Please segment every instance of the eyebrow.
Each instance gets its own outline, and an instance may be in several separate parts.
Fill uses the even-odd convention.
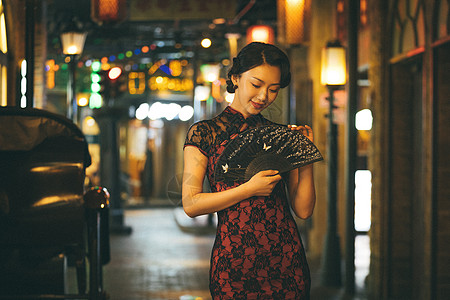
[[[264,81],[256,77],[252,77],[252,78],[257,80],[263,83],[266,83]],[[277,85],[282,85],[279,83],[273,83],[275,84],[270,84],[270,86]]]

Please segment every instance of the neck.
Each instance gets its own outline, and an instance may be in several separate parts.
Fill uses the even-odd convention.
[[[234,104],[237,102],[235,101],[233,101],[230,106],[232,108],[240,113],[245,117],[243,118],[247,118],[250,117],[250,113],[249,115],[243,108],[238,105]]]

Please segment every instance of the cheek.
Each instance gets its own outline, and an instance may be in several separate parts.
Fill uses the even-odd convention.
[[[241,97],[247,99],[247,98],[250,99],[256,96],[258,94],[255,91],[249,88],[244,87],[239,91],[241,96]],[[239,88],[235,91],[237,91],[241,88]]]
[[[272,92],[269,96],[269,101],[268,99],[269,104],[273,103],[277,97],[278,93],[277,91],[277,93],[273,93],[272,95]]]

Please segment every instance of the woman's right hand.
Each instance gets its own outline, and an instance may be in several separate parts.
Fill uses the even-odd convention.
[[[255,175],[248,181],[236,187],[216,192],[207,193],[203,192],[203,184],[208,162],[208,159],[197,147],[189,146],[184,148],[184,164],[182,190],[182,201],[185,212],[189,217],[194,217],[219,211],[227,208],[245,199],[255,196],[266,196],[270,195],[275,186],[281,178],[281,176],[278,171],[269,170],[260,172]]]
[[[269,196],[272,192],[275,186],[282,178],[278,170],[265,170],[257,173],[247,182],[245,184],[249,190],[250,193],[254,196]]]

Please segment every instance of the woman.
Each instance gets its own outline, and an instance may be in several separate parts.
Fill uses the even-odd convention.
[[[260,113],[274,102],[279,90],[290,83],[290,66],[287,56],[279,49],[273,45],[261,43],[249,43],[233,60],[233,65],[228,74],[227,91],[236,93],[233,102],[222,113],[210,120],[201,121],[192,125],[187,134],[184,150],[184,171],[182,189],[182,199],[185,212],[191,217],[217,212],[218,216],[218,225],[216,238],[212,252],[210,274],[210,289],[213,299],[309,299],[310,276],[303,246],[294,220],[290,212],[290,206],[298,217],[305,219],[312,215],[315,204],[315,191],[311,164],[292,171],[288,174],[288,196],[277,170],[260,171],[247,182],[236,182],[232,184],[213,181],[214,167],[217,160],[229,141],[244,130],[273,123],[263,117]],[[310,126],[289,126],[294,130],[299,130],[312,141],[313,135]],[[211,192],[203,192],[202,185],[206,174],[211,186]]]

